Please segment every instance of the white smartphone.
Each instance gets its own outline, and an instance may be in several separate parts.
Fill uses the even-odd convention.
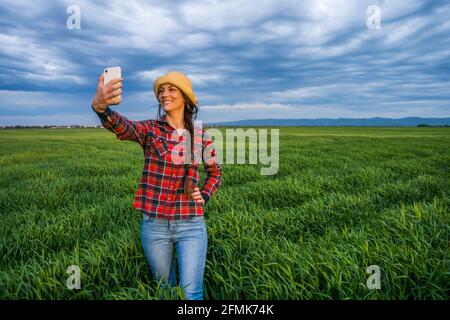
[[[104,69],[104,86],[110,81],[117,78],[121,78],[121,68],[119,67],[109,67]]]

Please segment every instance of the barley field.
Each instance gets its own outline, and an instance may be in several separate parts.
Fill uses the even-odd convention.
[[[261,164],[223,164],[223,185],[207,205],[205,214],[208,234],[208,251],[204,282],[206,299],[448,299],[450,290],[450,130],[445,128],[284,127],[280,128],[280,162],[278,175],[263,177],[260,173]],[[180,289],[163,290],[153,280],[140,243],[140,213],[131,206],[143,166],[143,155],[138,143],[120,141],[106,129],[0,129],[0,299],[183,299]],[[70,290],[67,286],[67,268],[72,265],[80,266],[82,288]],[[367,268],[373,265],[380,267],[380,289],[369,289]]]

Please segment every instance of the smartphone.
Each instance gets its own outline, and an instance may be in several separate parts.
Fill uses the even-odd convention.
[[[109,68],[105,68],[103,74],[104,72],[104,86],[110,81],[117,78],[121,78],[121,68],[119,67],[107,67]]]

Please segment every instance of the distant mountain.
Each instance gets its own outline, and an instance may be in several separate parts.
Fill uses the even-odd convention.
[[[225,122],[208,123],[209,125],[220,126],[416,126],[420,124],[424,124],[432,126],[446,125],[450,125],[450,118],[432,118],[410,117],[398,119],[374,117],[376,118],[359,119],[347,118],[338,118],[334,119],[330,118],[310,119],[255,119],[235,121]]]

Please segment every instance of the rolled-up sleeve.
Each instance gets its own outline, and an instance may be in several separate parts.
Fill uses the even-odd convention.
[[[128,119],[124,116],[117,112],[107,107],[106,112],[103,114],[96,113],[99,117],[104,128],[114,133],[119,140],[128,140],[132,141],[137,142],[144,147],[145,143],[145,138],[148,132],[152,130],[152,125],[151,120],[137,121],[132,121]],[[95,113],[95,110],[92,106],[92,108]]]

